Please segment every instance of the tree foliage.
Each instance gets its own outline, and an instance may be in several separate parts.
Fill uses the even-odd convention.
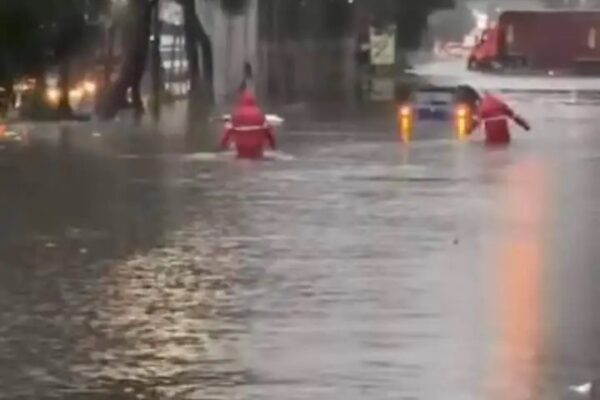
[[[45,101],[46,73],[53,68],[57,68],[61,95],[59,106],[59,112],[64,115],[70,115],[69,90],[71,72],[70,64],[76,54],[85,50],[89,40],[97,34],[93,21],[95,16],[108,6],[108,0],[1,0],[0,5],[0,85],[11,92],[15,81],[26,75],[35,76],[37,82],[32,105],[35,109],[43,110]]]
[[[92,17],[106,7],[106,0],[3,0],[0,3],[0,67],[5,74],[17,74],[30,73],[42,67],[59,63],[74,52],[82,49],[94,32],[88,22]]]

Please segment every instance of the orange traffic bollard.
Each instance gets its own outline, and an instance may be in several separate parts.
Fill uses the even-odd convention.
[[[413,113],[411,107],[407,105],[402,105],[398,107],[397,116],[398,130],[400,137],[402,143],[409,143],[411,139],[412,135],[413,127]]]

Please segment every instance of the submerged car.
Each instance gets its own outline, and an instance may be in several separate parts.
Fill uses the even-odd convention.
[[[408,139],[407,135],[412,139],[456,136],[463,137],[470,133],[476,113],[476,104],[479,96],[475,90],[467,86],[426,86],[401,88],[397,92],[396,104],[397,108],[398,126],[400,133],[404,135],[403,139]]]

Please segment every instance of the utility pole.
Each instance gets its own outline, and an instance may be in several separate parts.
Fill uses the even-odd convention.
[[[102,64],[103,68],[103,78],[102,87],[103,89],[107,88],[110,84],[112,80],[113,72],[115,51],[114,50],[116,31],[116,27],[114,23],[108,19],[109,18],[104,17],[102,23],[104,30],[104,39],[103,60]]]

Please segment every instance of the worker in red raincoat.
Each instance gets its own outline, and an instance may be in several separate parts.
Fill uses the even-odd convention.
[[[509,119],[513,121],[524,129],[530,131],[530,126],[527,121],[517,114],[504,102],[486,91],[478,106],[478,122],[483,125],[486,138],[486,143],[490,145],[506,145],[510,143],[511,139],[509,124]]]
[[[238,158],[249,159],[261,159],[264,155],[264,149],[268,146],[273,149],[275,148],[275,141],[272,129],[268,123],[265,116],[258,106],[254,97],[251,92],[247,90],[243,90],[231,116],[231,120],[226,123],[225,130],[220,143],[221,148],[228,148],[232,143],[235,148]]]

